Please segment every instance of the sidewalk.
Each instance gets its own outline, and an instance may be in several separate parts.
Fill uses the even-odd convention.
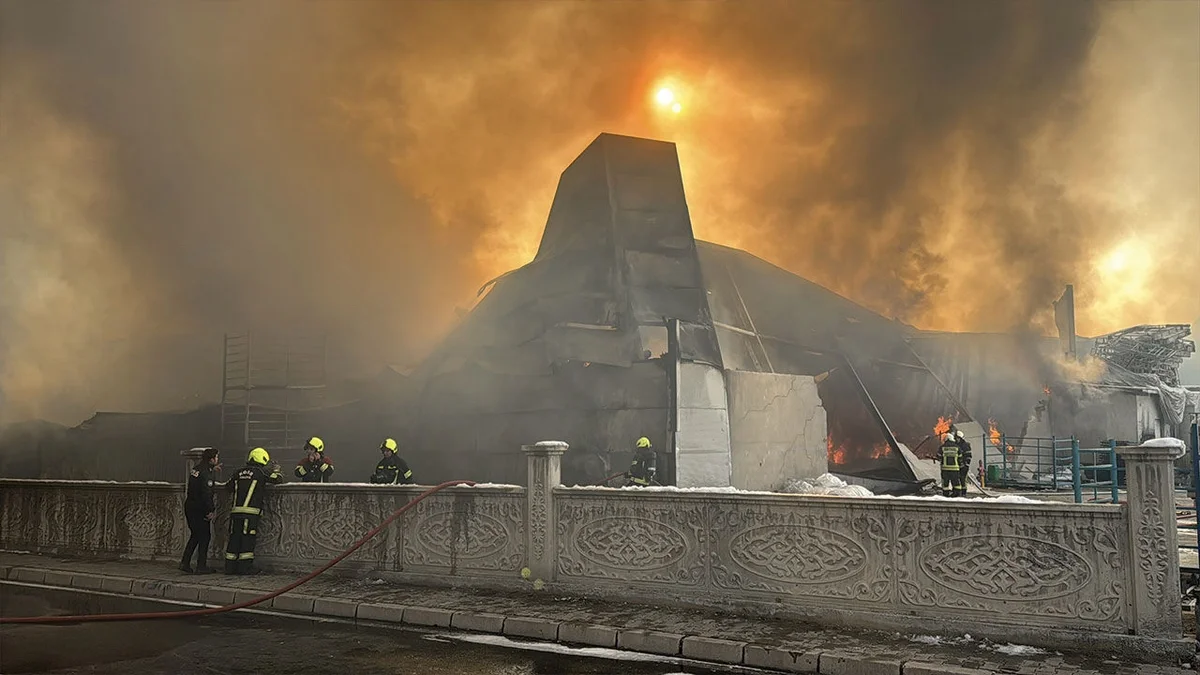
[[[965,639],[941,640],[932,637],[834,630],[778,618],[750,618],[706,611],[554,597],[531,588],[526,592],[482,592],[392,584],[380,579],[354,579],[327,575],[259,607],[293,614],[333,616],[362,621],[449,628],[581,645],[605,647],[794,672],[869,675],[977,675],[1000,673],[1027,675],[1159,675],[1193,673],[1189,669],[1120,661],[1120,655],[1040,653],[1032,648]],[[266,574],[254,577],[192,576],[181,573],[168,564],[122,561],[71,560],[42,556],[0,553],[0,579],[221,605],[245,600],[292,582],[295,576]]]

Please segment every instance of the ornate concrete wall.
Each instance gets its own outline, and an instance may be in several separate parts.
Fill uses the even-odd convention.
[[[667,489],[627,490],[561,487],[559,477],[564,443],[548,442],[526,447],[529,487],[452,488],[420,503],[414,511],[337,568],[367,570],[409,581],[486,586],[523,584],[522,568],[555,592],[788,613],[825,622],[912,632],[962,632],[1044,646],[1093,644],[1104,648],[1174,650],[1182,645],[1174,512],[1170,507],[1173,448],[1124,449],[1129,479],[1129,502],[1120,506],[865,499]],[[187,534],[181,515],[182,487],[165,484],[0,480],[0,549],[64,555],[137,558],[175,563]],[[308,570],[338,554],[401,505],[420,493],[421,487],[334,485],[280,485],[269,497],[257,554],[268,565]],[[218,516],[218,533],[228,516]]]

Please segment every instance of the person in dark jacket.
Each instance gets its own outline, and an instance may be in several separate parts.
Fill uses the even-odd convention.
[[[184,573],[194,573],[190,563],[194,554],[197,558],[194,572],[204,574],[212,572],[208,566],[208,550],[211,539],[211,522],[215,514],[214,486],[215,482],[214,474],[220,470],[219,451],[214,448],[205,448],[201,457],[190,471],[187,484],[184,505],[185,517],[190,533],[179,568]]]
[[[325,447],[321,438],[313,436],[305,445],[306,457],[295,467],[295,474],[303,482],[331,482],[334,469],[332,462],[325,454]]]
[[[955,441],[960,450],[960,456],[961,490],[962,496],[966,496],[967,492],[968,480],[969,473],[972,461],[972,449],[970,444],[961,430],[955,430]]]
[[[263,500],[267,485],[281,483],[280,466],[271,463],[269,455],[265,449],[258,447],[250,452],[246,464],[227,484],[227,489],[235,494],[231,510],[229,536],[225,558],[225,574],[255,574],[254,553],[257,531],[263,509]]]
[[[382,457],[369,481],[374,484],[413,484],[413,473],[406,463],[398,454],[398,444],[393,438],[386,438],[380,447]]]
[[[627,486],[647,487],[655,482],[656,468],[656,455],[647,437],[641,437],[636,441],[635,455],[631,463],[630,468],[626,475],[629,480]]]

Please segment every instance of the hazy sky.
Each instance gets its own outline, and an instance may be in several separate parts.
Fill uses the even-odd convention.
[[[559,172],[601,131],[643,135],[678,142],[695,231],[702,238],[746,249],[885,313],[927,328],[961,330],[1047,329],[1046,312],[1066,282],[1076,284],[1080,333],[1097,334],[1137,323],[1200,321],[1200,3],[1181,0],[1133,3],[1035,2],[535,2],[276,1],[0,0],[0,421],[38,415],[73,422],[96,408],[168,408],[215,397],[221,332],[258,326],[329,333],[360,366],[419,359],[484,281],[533,257]],[[664,106],[654,96],[665,86],[674,96]]]

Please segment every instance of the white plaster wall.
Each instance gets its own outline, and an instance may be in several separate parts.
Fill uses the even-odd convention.
[[[682,363],[680,367],[679,390],[679,430],[676,437],[676,479],[678,487],[725,487],[731,484],[731,468],[729,418],[727,410],[725,383],[721,370],[711,366],[694,363]]]
[[[827,471],[827,419],[814,380],[809,376],[726,371],[729,395],[730,440],[732,459],[732,482],[734,487],[751,490],[772,490],[780,488],[786,480],[794,478],[814,478]]]

